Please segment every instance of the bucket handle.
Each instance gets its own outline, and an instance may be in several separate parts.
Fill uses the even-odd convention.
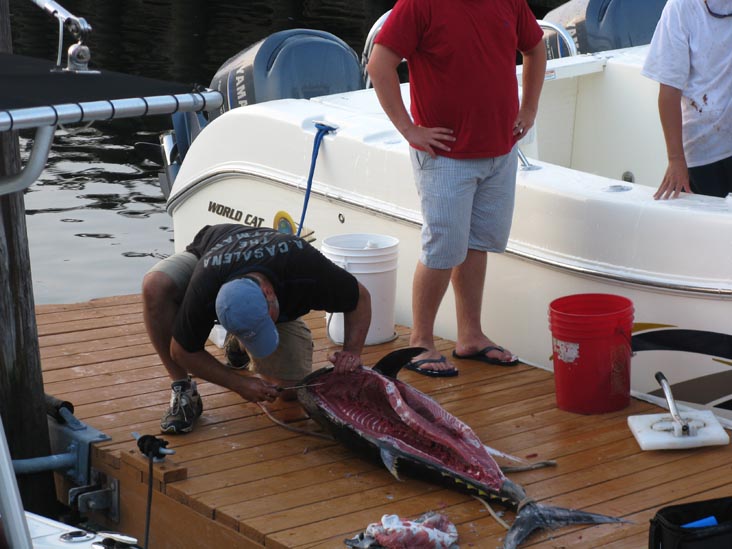
[[[331,259],[332,262],[345,270],[350,272],[349,269],[349,264],[347,258],[342,261],[335,260]]]

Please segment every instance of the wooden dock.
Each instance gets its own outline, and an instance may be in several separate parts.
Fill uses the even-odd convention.
[[[239,396],[210,383],[198,382],[206,410],[192,434],[165,437],[176,454],[155,465],[149,547],[174,549],[227,547],[308,548],[326,549],[344,547],[343,541],[389,513],[412,519],[429,510],[442,511],[457,525],[460,547],[499,548],[505,532],[479,501],[457,492],[417,480],[396,481],[385,469],[334,443],[294,433],[272,423],[257,406],[243,401]],[[536,501],[623,517],[629,524],[569,528],[535,534],[521,547],[647,547],[648,521],[660,507],[675,503],[732,495],[732,451],[729,446],[680,451],[642,452],[625,424],[629,414],[656,413],[660,410],[637,400],[621,412],[585,417],[556,409],[552,373],[524,365],[509,369],[460,360],[461,374],[454,378],[427,378],[406,370],[399,377],[434,397],[449,411],[470,425],[487,445],[530,460],[556,459],[557,467],[510,475]],[[38,306],[37,315],[46,393],[74,403],[77,417],[113,438],[94,447],[91,465],[104,477],[120,482],[120,520],[105,526],[144,539],[149,464],[140,453],[131,433],[159,435],[159,420],[169,400],[170,382],[144,331],[139,295],[100,299],[78,304]],[[325,365],[328,352],[335,347],[327,338],[322,314],[307,317],[315,338],[315,368]],[[302,428],[316,429],[296,404],[274,404],[269,407],[277,418]],[[396,341],[367,348],[363,359],[370,365],[391,350],[408,346],[408,329],[399,327]],[[449,353],[453,342],[442,340],[439,347]],[[506,510],[502,517],[510,524],[514,514]],[[219,357],[223,352],[211,344],[210,351]]]

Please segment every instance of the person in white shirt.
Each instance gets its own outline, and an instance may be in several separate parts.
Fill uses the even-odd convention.
[[[658,199],[676,198],[683,192],[723,197],[732,192],[732,0],[668,0],[655,30],[642,74],[660,83],[658,108],[667,148],[668,166],[663,179],[654,197]]]

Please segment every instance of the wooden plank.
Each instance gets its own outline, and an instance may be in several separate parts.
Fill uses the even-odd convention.
[[[156,536],[153,547],[200,547],[204,535],[206,546],[334,548],[388,512],[412,519],[429,510],[441,510],[457,525],[461,547],[496,547],[506,534],[481,503],[466,495],[412,478],[397,483],[382,467],[332,442],[301,435],[272,424],[259,407],[214,384],[199,382],[205,410],[192,434],[164,437],[177,453],[154,467],[153,528],[175,532],[174,541]],[[430,378],[405,370],[399,377],[429,395],[471,427],[488,445],[528,460],[556,459],[555,467],[508,475],[532,497],[546,504],[577,508],[624,517],[633,523],[590,527],[578,526],[534,534],[522,547],[641,547],[647,545],[648,520],[662,505],[729,494],[732,484],[729,446],[674,452],[642,452],[627,428],[626,416],[658,410],[635,399],[627,409],[608,414],[585,416],[557,410],[552,373],[524,365],[508,368],[459,359],[460,376],[452,378]],[[144,526],[144,515],[132,506],[145,506],[147,465],[131,433],[156,434],[170,395],[170,380],[143,332],[140,296],[130,295],[87,303],[37,308],[38,324],[43,327],[43,372],[46,391],[76,404],[76,415],[111,436],[112,440],[93,445],[92,461],[102,473],[121,478],[124,520],[113,528],[134,533]],[[314,369],[328,365],[327,356],[341,347],[328,339],[322,312],[306,315],[314,337]],[[276,417],[302,429],[320,430],[295,403],[277,403],[268,406]],[[396,340],[366,348],[363,361],[370,366],[391,350],[408,346],[409,330],[398,326]],[[450,340],[437,340],[438,350],[449,355],[455,344]],[[509,523],[514,520],[514,512],[495,506]],[[207,348],[219,358],[224,351],[212,345]]]
[[[64,335],[69,336],[73,335],[77,332],[84,332],[104,327],[121,326],[133,324],[140,324],[142,320],[142,314],[139,310],[139,305],[127,305],[124,309],[115,308],[112,312],[105,313],[101,312],[90,316],[82,309],[75,315],[71,316],[66,313],[59,313],[55,315],[46,315],[43,324],[39,326],[39,336],[45,338],[49,345],[55,344],[52,336]]]
[[[153,477],[159,483],[165,484],[177,481],[187,479],[187,470],[185,466],[179,465],[171,459],[166,459],[159,463],[153,463]],[[147,482],[149,470],[149,459],[137,449],[125,451],[121,455],[121,467],[129,467],[140,471],[142,481]]]
[[[42,317],[47,314],[52,314],[60,312],[73,311],[79,310],[90,311],[130,304],[142,304],[141,294],[126,294],[128,295],[111,296],[100,298],[95,298],[88,301],[68,304],[47,304],[36,306],[36,313],[37,317]]]
[[[657,503],[640,511],[628,513],[624,518],[631,522],[625,525],[596,528],[577,528],[570,531],[555,532],[554,539],[550,540],[541,534],[535,536],[526,547],[537,547],[546,548],[559,546],[570,547],[603,547],[612,542],[618,542],[628,537],[645,537],[645,543],[638,547],[647,547],[647,541],[649,522],[659,508],[669,504],[669,498],[673,498],[673,504],[677,504],[728,496],[730,495],[729,479],[725,479],[725,485],[709,489],[705,483],[697,488],[687,485],[686,493],[680,496],[675,492],[684,481],[677,482],[678,479],[673,481],[667,492],[662,486],[649,496],[654,499],[660,495]],[[632,497],[624,501],[632,501]]]
[[[149,546],[158,549],[181,549],[181,547],[233,547],[244,549],[257,549],[264,546],[233,530],[226,528],[166,496],[157,490],[153,490]],[[144,541],[144,529],[147,504],[147,484],[143,482],[138,470],[122,466],[118,476],[120,483],[120,522],[115,525],[115,529],[134,536]]]
[[[361,482],[361,490],[352,485],[347,487],[345,495],[339,491],[342,485],[336,486],[336,490],[327,500],[320,498],[316,501],[311,501],[307,494],[302,500],[295,499],[289,502],[289,506],[283,509],[279,506],[272,512],[256,517],[240,521],[239,530],[254,539],[263,541],[268,537],[286,536],[301,527],[310,528],[312,524],[336,519],[341,516],[359,512],[366,512],[375,508],[382,508],[392,502],[427,498],[434,493],[440,493],[440,498],[444,495],[438,486],[417,481],[395,485],[388,477],[388,473],[381,471],[367,476],[352,477],[348,480]],[[295,498],[303,493],[298,492]]]
[[[275,470],[268,472],[269,476],[275,476],[279,463],[296,455],[302,462],[307,460],[317,465],[319,458],[323,455],[335,455],[342,459],[350,456],[348,450],[341,448],[331,441],[319,439],[306,439],[306,437],[294,437],[263,444],[257,447],[248,448],[206,458],[198,459],[185,462],[189,470],[189,488],[198,485],[201,491],[210,490],[222,476],[226,479],[225,486],[251,478],[250,470],[254,468],[261,473],[263,467],[272,467],[272,461],[278,462]],[[325,463],[331,459],[327,456]],[[188,491],[193,494],[193,489]]]
[[[238,523],[246,518],[255,517],[292,505],[294,499],[301,501],[306,497],[310,502],[321,501],[337,494],[345,494],[353,486],[362,486],[362,478],[368,475],[377,475],[385,481],[391,481],[378,466],[357,457],[295,471],[272,478],[254,480],[242,485],[231,486],[214,491],[198,494],[192,507],[212,516],[223,523],[238,529]]]

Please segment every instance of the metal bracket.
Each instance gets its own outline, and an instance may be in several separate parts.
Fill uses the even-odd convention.
[[[76,454],[76,459],[70,468],[63,472],[76,484],[80,486],[90,485],[91,445],[96,442],[100,442],[111,439],[109,436],[78,420],[67,410],[62,410],[62,414],[65,419],[66,423],[62,424],[49,416],[48,420],[51,448],[54,453],[61,452],[72,452]]]
[[[58,41],[57,70],[61,67],[64,27],[79,41],[69,47],[67,67],[63,70],[79,73],[99,74],[99,71],[89,70],[88,65],[91,55],[89,48],[83,42],[92,31],[92,27],[84,18],[76,17],[56,2],[52,0],[31,0],[38,6],[58,21],[59,36]]]
[[[74,487],[70,488],[68,492],[67,504],[70,508],[76,506],[78,498],[81,494],[96,490],[100,487],[96,485],[87,485],[83,486]]]
[[[104,480],[92,486],[83,487],[85,490],[75,492],[77,506],[80,513],[97,512],[104,511],[109,519],[116,523],[119,522],[119,481],[113,478],[109,478],[95,470],[92,470],[92,476]],[[73,489],[69,491],[69,500],[72,500]]]
[[[541,167],[536,165],[532,164],[529,160],[521,150],[521,149],[517,147],[517,151],[518,157],[521,163],[521,170],[528,171],[532,171],[541,169]]]

